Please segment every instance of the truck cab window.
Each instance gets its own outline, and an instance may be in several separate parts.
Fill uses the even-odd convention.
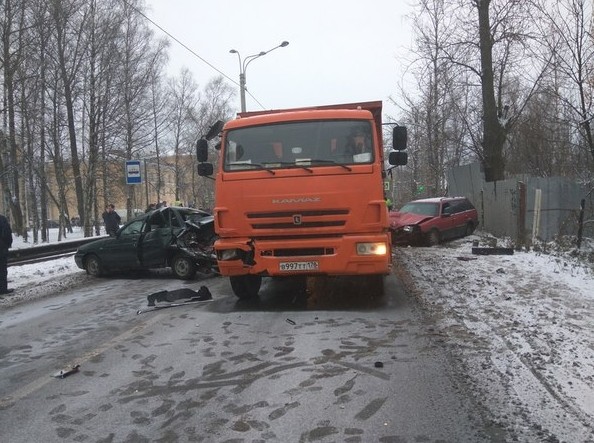
[[[367,163],[374,162],[373,141],[370,122],[355,120],[330,120],[318,121],[282,123],[235,129],[227,132],[225,142],[224,171],[294,168],[305,165],[310,168]]]

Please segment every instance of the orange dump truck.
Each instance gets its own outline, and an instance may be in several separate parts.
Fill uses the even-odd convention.
[[[384,192],[385,165],[382,138],[381,101],[368,102],[266,111],[240,113],[237,119],[211,127],[210,137],[204,137],[197,143],[198,171],[201,176],[215,175],[215,229],[219,238],[214,245],[221,274],[229,277],[234,294],[241,299],[257,296],[263,277],[326,276],[360,276],[375,285],[383,285],[383,277],[391,271],[391,246],[388,215]],[[406,165],[406,127],[394,127],[393,132],[393,151],[389,153],[389,164]],[[221,136],[217,169],[208,160],[208,138],[213,138],[214,133]]]

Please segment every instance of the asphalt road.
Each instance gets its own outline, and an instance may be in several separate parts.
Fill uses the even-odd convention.
[[[79,286],[40,300],[0,311],[0,440],[4,442],[141,442],[145,441],[184,442],[466,442],[501,441],[499,430],[494,428],[464,383],[465,376],[454,371],[433,327],[393,275],[387,278],[384,297],[373,297],[351,280],[311,281],[306,293],[296,282],[265,279],[259,300],[245,303],[234,298],[227,279],[218,277],[184,283],[162,273],[126,278],[91,279],[83,274]],[[136,314],[147,305],[147,295],[160,290],[198,289],[204,284],[213,294],[213,301]],[[53,376],[80,364],[79,371],[62,379]]]

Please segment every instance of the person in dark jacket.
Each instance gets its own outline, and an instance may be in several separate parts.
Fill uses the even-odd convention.
[[[121,218],[115,210],[114,204],[109,204],[102,215],[104,222],[105,229],[107,234],[111,236],[115,236],[121,222]]]
[[[350,135],[345,149],[345,153],[349,155],[355,155],[371,151],[370,150],[371,146],[369,134],[366,133],[363,129],[357,128]]]
[[[7,273],[8,251],[12,245],[12,232],[10,224],[5,216],[0,214],[0,295],[12,293],[14,289],[7,289]]]

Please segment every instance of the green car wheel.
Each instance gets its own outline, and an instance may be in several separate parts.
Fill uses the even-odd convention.
[[[193,279],[196,273],[197,268],[194,262],[191,258],[181,255],[177,255],[172,261],[171,267],[174,274],[177,278],[184,280],[189,280]]]
[[[86,258],[85,263],[86,273],[95,277],[100,277],[103,273],[103,267],[99,258],[95,255],[91,255]]]

